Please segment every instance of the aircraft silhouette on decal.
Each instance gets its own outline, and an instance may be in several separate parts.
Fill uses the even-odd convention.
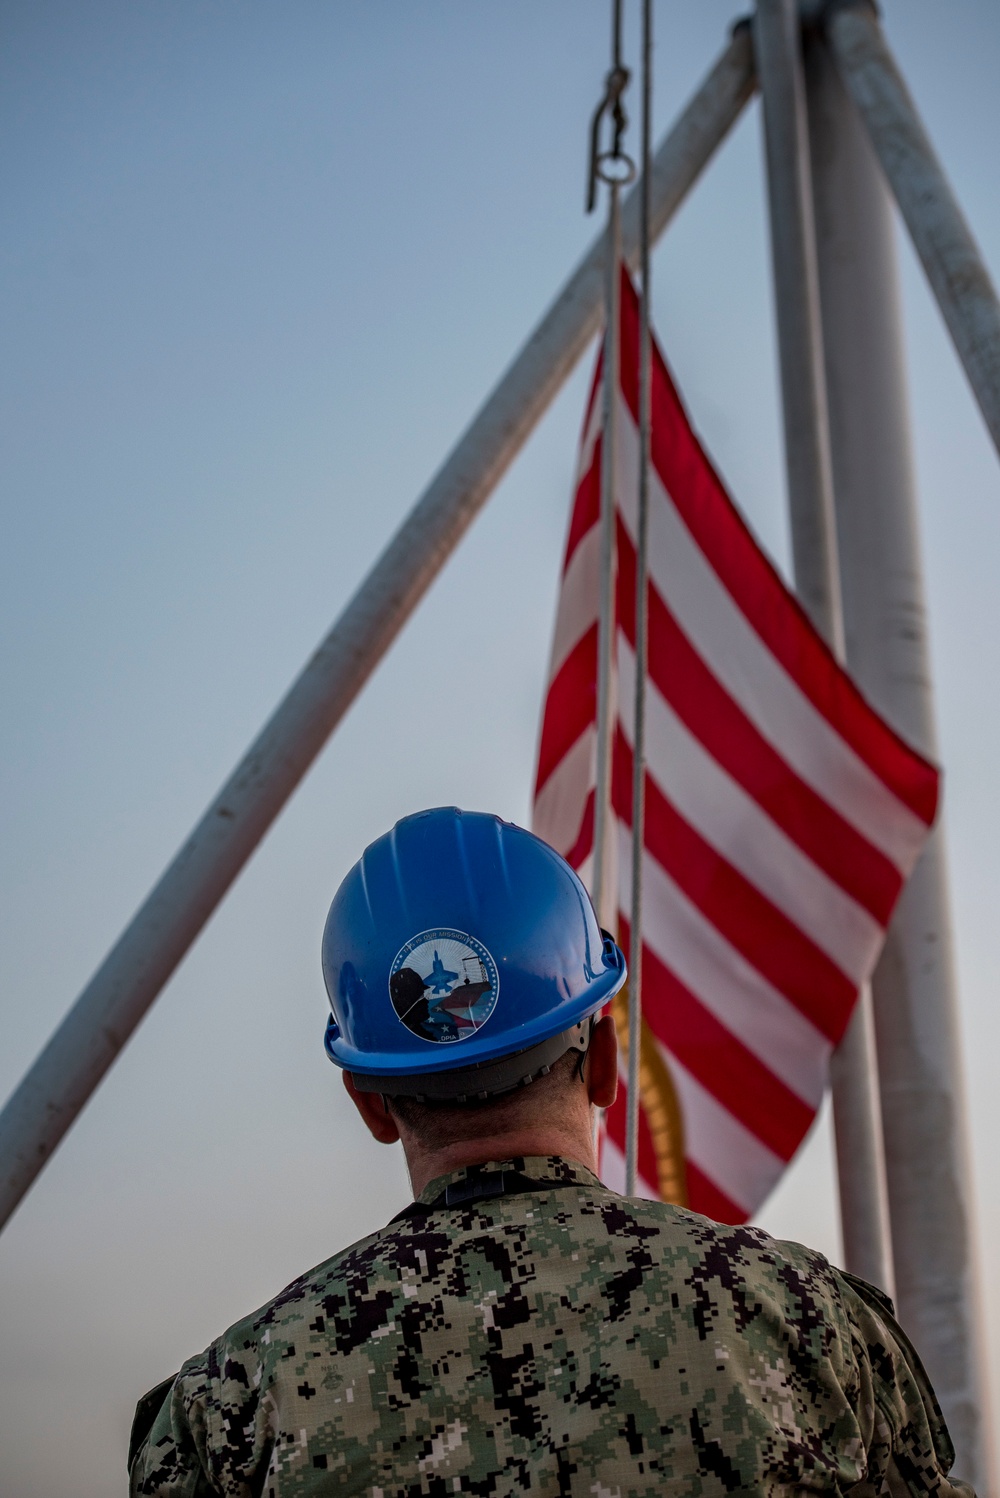
[[[432,969],[424,981],[428,989],[435,994],[449,994],[459,977],[459,973],[445,969],[437,949],[435,949]]]

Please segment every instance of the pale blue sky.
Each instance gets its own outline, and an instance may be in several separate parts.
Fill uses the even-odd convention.
[[[605,0],[349,4],[317,0],[6,0],[0,11],[0,514],[0,913],[1,1091],[14,1085],[436,467],[590,238],[583,202],[587,121],[608,62]],[[416,806],[455,801],[527,821],[535,739],[588,357],[0,1242],[0,1422],[5,1498],[92,1498],[123,1489],[124,1449],[135,1398],[287,1279],[383,1221],[407,1199],[401,1160],[364,1136],[323,1053],[319,932],[334,887],[366,842]],[[995,1247],[1000,1225],[997,977],[1000,966],[1000,709],[1000,470],[917,268],[903,248],[908,343],[991,1342],[1000,1347]],[[787,547],[758,111],[752,107],[661,245],[654,264],[657,328],[700,431],[759,535],[783,566]],[[889,0],[886,27],[989,262],[1000,274],[1000,199],[996,191],[1000,10],[989,0]],[[736,0],[658,0],[657,114],[662,129],[721,49]],[[824,1123],[762,1216],[765,1226],[838,1254],[828,1134]],[[428,704],[470,701],[445,742],[419,731]]]

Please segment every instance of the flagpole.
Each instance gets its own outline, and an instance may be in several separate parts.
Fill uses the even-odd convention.
[[[646,682],[648,670],[648,568],[651,429],[651,281],[649,180],[650,176],[652,92],[652,0],[643,0],[640,238],[641,284],[639,366],[639,471],[635,613],[635,684],[633,750],[631,899],[629,967],[629,1038],[626,1140],[626,1195],[634,1195],[637,1187],[642,1015],[643,863],[645,836],[645,772]]]
[[[937,750],[922,574],[893,209],[875,150],[839,70],[841,55],[817,32],[807,41],[806,64],[818,260],[848,660],[852,674],[870,700],[906,738],[932,758]],[[928,1369],[956,1446],[955,1471],[982,1494],[997,1493],[995,1463],[991,1456],[982,1305],[975,1251],[964,1092],[945,860],[940,826],[919,860],[897,908],[873,982],[895,1288],[901,1318]]]
[[[787,477],[796,594],[839,660],[844,661],[845,648],[821,320],[807,120],[798,8],[794,0],[758,0],[754,26],[755,50],[763,103],[772,253],[781,376]],[[874,1082],[875,1065],[863,991],[832,1070],[840,1210],[846,1267],[887,1287],[891,1284],[884,1183],[878,1166],[882,1145]]]
[[[603,401],[600,518],[598,655],[597,666],[596,749],[592,898],[602,927],[615,932],[618,924],[618,893],[614,870],[611,811],[614,727],[616,721],[615,674],[616,611],[615,606],[616,551],[615,540],[616,512],[615,494],[620,366],[621,187],[635,178],[635,165],[622,149],[622,139],[628,122],[621,99],[631,77],[621,58],[622,0],[612,0],[612,65],[606,79],[605,93],[592,119],[588,211],[594,207],[598,180],[608,186],[608,213],[605,262],[605,330],[603,354]],[[612,124],[611,149],[600,150],[600,130],[606,116]]]

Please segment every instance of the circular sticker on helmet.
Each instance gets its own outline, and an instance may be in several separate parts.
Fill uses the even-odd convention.
[[[449,1044],[471,1039],[486,1022],[496,1006],[499,988],[498,970],[490,953],[476,938],[448,927],[420,932],[401,948],[390,969],[389,992],[396,1015],[414,1035],[431,1042]]]

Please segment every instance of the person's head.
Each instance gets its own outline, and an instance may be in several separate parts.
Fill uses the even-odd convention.
[[[613,940],[600,930],[585,888],[568,864],[535,836],[491,816],[446,808],[410,816],[370,846],[340,887],[327,918],[322,962],[332,1008],[325,1045],[330,1058],[345,1071],[345,1085],[374,1136],[388,1143],[401,1138],[416,1190],[433,1174],[507,1155],[563,1154],[593,1165],[593,1108],[610,1106],[617,1086],[617,1054],[613,1023],[599,1013],[625,980],[625,961]]]
[[[546,1074],[517,1089],[477,1103],[432,1105],[408,1095],[387,1096],[358,1088],[358,1078],[344,1071],[344,1084],[371,1134],[383,1144],[401,1141],[415,1192],[419,1192],[428,1181],[455,1168],[513,1156],[555,1155],[574,1160],[597,1171],[594,1137],[594,1109],[609,1107],[617,1094],[617,1042],[613,1020],[607,1016],[596,1020],[586,1055],[574,1050],[566,1051]]]

